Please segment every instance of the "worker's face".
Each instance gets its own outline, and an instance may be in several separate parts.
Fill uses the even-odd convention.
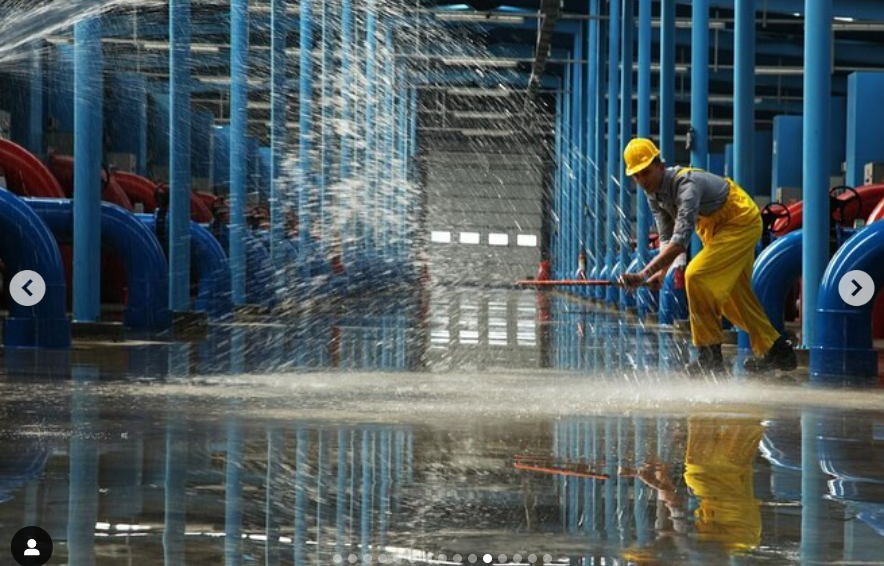
[[[656,193],[662,186],[665,166],[661,163],[652,164],[634,175],[633,178],[637,185],[648,193]]]

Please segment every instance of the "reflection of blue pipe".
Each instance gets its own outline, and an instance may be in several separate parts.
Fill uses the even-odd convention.
[[[230,177],[230,216],[229,225],[230,237],[229,254],[234,305],[242,305],[246,303],[246,277],[247,269],[245,235],[247,231],[245,218],[246,196],[247,146],[248,104],[249,14],[249,0],[231,0],[230,7],[231,14],[230,19],[230,94],[231,98],[229,171]]]
[[[101,23],[99,18],[91,17],[76,23],[74,27],[75,42],[74,47],[74,152],[77,157],[74,166],[75,217],[77,237],[73,244],[73,304],[75,321],[94,322],[100,318],[101,225],[99,221],[101,197],[101,176],[103,91],[102,72]]]
[[[757,257],[752,278],[752,287],[772,324],[780,333],[784,332],[784,304],[787,293],[801,274],[802,248],[803,235],[801,230],[796,230],[776,240]],[[749,349],[748,335],[741,329],[740,334],[740,349]]]
[[[92,390],[93,384],[99,380],[99,369],[92,366],[72,367],[73,387],[71,398],[71,427],[75,433],[71,435],[69,451],[69,481],[68,526],[67,532],[68,562],[72,564],[91,566],[95,565],[95,524],[98,519],[99,473],[99,441],[92,436],[97,432],[96,424],[98,417],[99,405]]]
[[[227,444],[225,482],[225,537],[224,546],[226,566],[240,566],[242,562],[243,498],[243,485],[244,443],[241,425],[235,421],[230,421],[227,426]]]
[[[168,415],[166,438],[166,451],[164,492],[165,504],[165,523],[163,532],[164,564],[169,566],[186,564],[185,545],[185,538],[187,511],[187,487],[188,453],[187,422],[181,412]]]
[[[128,292],[128,299],[124,316],[124,323],[131,328],[141,330],[162,330],[169,327],[171,320],[168,304],[168,268],[163,250],[153,232],[129,212],[113,204],[102,203],[100,211],[100,231],[104,247],[114,252],[122,261],[126,272]],[[70,242],[73,237],[75,219],[74,202],[66,199],[25,199],[51,230],[60,242]]]
[[[344,550],[344,534],[346,530],[345,517],[345,511],[348,507],[348,498],[351,493],[347,490],[348,454],[349,441],[347,432],[343,428],[339,428],[337,434],[337,473],[336,502],[336,522],[337,535],[335,548],[337,554],[343,554]]]
[[[24,307],[12,301],[9,306],[10,313],[4,322],[4,346],[11,347],[70,348],[70,324],[66,312],[66,277],[57,245],[51,231],[35,212],[20,199],[4,189],[0,189],[0,231],[5,235],[0,240],[0,255],[5,263],[8,276],[23,270],[30,270],[41,274],[46,284],[46,291],[43,299],[32,307]]]
[[[863,306],[856,307],[848,305],[840,296],[839,283],[848,272],[856,270],[865,271],[875,283],[877,295],[884,281],[884,222],[871,224],[849,239],[836,253],[825,272],[820,286],[816,312],[817,320],[817,341],[811,348],[811,377],[825,380],[841,376],[849,378],[874,378],[877,374],[877,354],[872,345],[872,311],[875,304],[875,297]]]

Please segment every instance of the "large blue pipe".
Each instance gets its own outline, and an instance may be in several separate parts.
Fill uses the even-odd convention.
[[[245,218],[247,169],[248,85],[249,20],[248,9],[249,0],[231,0],[230,37],[230,54],[231,58],[230,83],[231,108],[230,113],[230,213],[229,255],[234,304],[238,306],[246,303],[246,281]]]
[[[637,123],[638,137],[645,138],[651,138],[650,100],[651,96],[651,51],[652,37],[651,14],[652,4],[651,0],[639,0],[638,53],[638,96]],[[648,202],[636,186],[637,198],[637,228],[636,235],[638,258],[637,269],[642,269],[650,260],[650,251],[648,247],[650,222],[652,217]],[[650,314],[656,304],[650,291],[644,287],[637,292],[638,314],[643,318]]]
[[[75,238],[73,248],[73,297],[74,319],[83,322],[96,322],[100,316],[100,285],[101,251],[100,214],[101,198],[103,85],[102,76],[101,26],[100,19],[96,17],[82,20],[74,25],[74,152],[77,157],[74,167]]]
[[[311,206],[311,196],[313,192],[312,158],[313,96],[313,0],[302,0],[300,4],[300,21],[299,114],[299,164],[298,187],[299,251],[303,254],[312,248],[312,238],[313,222]],[[304,275],[310,276],[309,272]]]
[[[804,227],[806,242],[803,253],[803,272],[802,332],[805,345],[812,348],[823,343],[817,341],[816,336],[820,328],[817,322],[818,291],[828,259],[829,241],[829,173],[830,121],[831,69],[832,44],[831,40],[832,0],[807,0],[805,15],[804,128],[803,133]]]
[[[169,83],[170,103],[169,162],[170,178],[168,226],[169,268],[169,307],[174,313],[190,310],[190,240],[191,154],[191,118],[190,69],[191,15],[190,0],[170,0],[169,11]]]
[[[753,196],[756,192],[754,166],[754,136],[755,60],[755,0],[736,0],[735,25],[735,46],[734,55],[735,59],[734,78],[734,134],[735,168],[734,180]]]
[[[608,107],[607,171],[606,236],[606,268],[609,276],[613,274],[615,259],[617,223],[617,213],[616,206],[618,195],[617,179],[620,160],[617,127],[619,121],[618,114],[618,107],[620,47],[621,26],[620,17],[620,1],[611,1],[610,6],[608,33],[608,95],[607,99]],[[612,285],[607,288],[606,300],[610,303],[615,303],[619,297],[618,289]]]
[[[709,109],[708,105],[709,77],[708,61],[709,57],[709,0],[695,0],[692,4],[691,84],[691,125],[693,129],[693,141],[691,149],[691,166],[706,168],[708,157],[708,119]]]
[[[575,190],[573,183],[573,122],[572,117],[573,95],[573,65],[566,65],[564,72],[564,83],[568,92],[563,100],[562,145],[563,156],[562,185],[561,193],[562,197],[562,215],[560,221],[560,230],[563,234],[564,248],[564,254],[561,267],[563,278],[568,277],[576,260],[574,243],[575,235],[573,220],[573,197]]]
[[[874,296],[866,305],[855,307],[844,302],[839,292],[839,283],[849,272],[857,270],[865,271],[875,283],[875,297],[879,293],[884,282],[884,222],[876,222],[863,229],[844,243],[832,259],[827,268],[820,284],[815,315],[816,325],[815,341],[810,344],[811,378],[826,381],[836,379],[864,379],[873,380],[877,375],[877,352],[873,347],[872,324],[872,312],[876,301]],[[804,252],[804,273],[807,273],[807,249],[810,245],[809,237]],[[803,285],[804,302],[808,301],[808,284]]]
[[[190,238],[192,248],[191,253],[194,259],[199,288],[196,303],[192,309],[198,312],[207,312],[212,319],[223,319],[232,315],[233,309],[230,270],[227,257],[221,244],[209,230],[195,222],[190,222],[191,233]],[[152,230],[156,231],[156,216],[152,214],[139,214],[135,216]]]
[[[803,230],[796,230],[776,240],[759,255],[755,262],[752,280],[752,286],[772,325],[780,332],[784,332],[784,303],[788,292],[801,275],[803,239]]]
[[[596,214],[595,221],[595,239],[596,251],[595,256],[596,264],[591,274],[591,278],[602,278],[602,273],[605,269],[606,247],[606,188],[607,154],[605,141],[607,132],[606,123],[606,106],[604,102],[607,90],[604,59],[604,46],[606,42],[605,27],[595,21],[598,33],[597,42],[597,58],[598,63],[596,71],[597,82],[594,94],[596,99],[595,128],[595,149],[596,159],[595,200],[593,205]],[[606,291],[602,286],[591,291],[591,296],[598,301],[606,297]],[[599,7],[599,15],[602,9]]]
[[[384,168],[382,172],[382,181],[383,209],[387,213],[382,216],[381,224],[383,247],[383,257],[387,263],[393,259],[394,241],[392,226],[395,215],[395,201],[393,195],[394,182],[393,177],[395,119],[394,100],[395,76],[395,55],[393,25],[392,21],[388,18],[384,22],[384,46],[385,56],[384,73],[387,79],[381,82],[384,94],[384,114],[386,118],[383,130],[383,143],[382,148],[384,159]]]
[[[33,307],[24,307],[11,300],[9,307],[10,312],[4,323],[3,342],[6,347],[41,348],[65,349],[70,347],[71,341],[70,325],[66,311],[66,278],[57,244],[51,231],[31,207],[9,191],[0,188],[0,233],[5,234],[0,240],[0,255],[5,265],[8,280],[16,273],[26,270],[37,272],[42,276],[46,285],[45,297]]]
[[[632,126],[633,110],[632,106],[633,86],[634,35],[635,21],[635,0],[623,0],[622,28],[621,79],[621,88],[620,145],[618,145],[619,163],[618,175],[620,188],[619,194],[620,224],[619,233],[620,243],[619,264],[623,273],[631,262],[632,246],[632,229],[633,219],[632,210],[633,182],[626,174],[625,162],[621,151],[632,135]],[[635,306],[635,295],[624,288],[620,288],[620,309],[625,310]]]
[[[660,148],[664,161],[674,165],[675,155],[675,128],[676,124],[675,109],[675,47],[676,25],[675,8],[676,0],[661,0],[661,9],[660,88],[659,105],[660,135]]]
[[[352,153],[351,146],[351,132],[353,128],[353,108],[351,91],[353,56],[353,0],[341,0],[341,37],[340,41],[341,73],[341,90],[340,119],[343,129],[340,139],[340,178],[343,183],[350,182]],[[357,236],[356,231],[357,224],[352,217],[352,213],[354,206],[351,191],[344,191],[341,196],[340,203],[344,220],[342,227],[343,264],[348,269],[352,267],[356,259],[357,247],[354,243]]]
[[[587,207],[590,216],[588,220],[586,229],[587,255],[587,267],[589,274],[598,267],[599,252],[598,239],[600,235],[597,223],[599,212],[597,205],[600,178],[597,142],[598,121],[597,117],[598,101],[597,95],[599,66],[598,23],[599,4],[598,0],[590,0],[589,14],[591,18],[588,25],[587,44],[587,62],[586,69],[587,75],[585,128],[586,132],[587,160],[586,165]]]
[[[563,180],[562,172],[564,168],[563,138],[564,105],[563,100],[565,95],[559,93],[556,97],[555,132],[555,162],[556,166],[554,178],[553,197],[553,214],[555,224],[552,228],[552,238],[553,266],[556,279],[562,279],[564,273],[562,269],[564,265],[562,251],[564,243],[562,220],[562,204]]]
[[[286,86],[286,38],[288,30],[288,19],[286,14],[287,0],[271,0],[271,118],[270,141],[271,150],[270,165],[271,184],[270,189],[270,247],[272,261],[279,283],[285,266],[284,243],[286,239],[285,228],[285,214],[286,206],[292,204],[287,202],[285,184],[281,178],[282,164],[285,158],[287,93]],[[277,289],[281,289],[283,285],[276,285]]]
[[[102,236],[101,245],[116,254],[123,263],[127,278],[128,298],[123,320],[130,328],[141,330],[165,330],[171,323],[168,307],[168,268],[162,247],[153,232],[129,212],[113,204],[103,203],[100,208],[99,225]],[[40,216],[59,242],[68,243],[76,240],[75,202],[67,199],[25,199],[29,206]]]
[[[321,87],[321,132],[318,192],[318,200],[320,204],[319,221],[322,228],[322,239],[319,245],[319,252],[320,258],[326,258],[325,247],[331,225],[331,196],[328,188],[332,182],[331,171],[333,152],[333,135],[332,112],[334,106],[333,89],[334,46],[332,35],[332,18],[334,13],[330,5],[332,0],[323,0],[321,4],[321,58],[322,64]]]

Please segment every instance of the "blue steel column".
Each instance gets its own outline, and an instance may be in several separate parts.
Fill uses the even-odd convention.
[[[708,86],[709,78],[708,69],[709,47],[709,0],[694,0],[692,4],[691,82],[691,125],[694,129],[691,153],[691,166],[705,168],[708,160]]]
[[[606,174],[607,170],[606,125],[606,110],[605,100],[607,88],[604,59],[604,46],[606,42],[605,28],[598,21],[597,26],[598,35],[597,40],[597,83],[594,95],[596,99],[596,112],[595,117],[596,129],[595,142],[596,164],[596,199],[594,204],[596,212],[595,232],[596,246],[596,267],[593,274],[593,278],[601,278],[605,269],[607,253],[606,228]],[[598,287],[590,295],[600,301],[606,297],[606,290],[602,287]],[[601,7],[598,14],[601,15]]]
[[[287,17],[287,0],[271,0],[271,117],[270,140],[271,151],[270,166],[271,182],[269,203],[271,218],[270,239],[271,257],[277,277],[281,279],[285,262],[286,235],[285,226],[285,214],[286,206],[291,204],[286,197],[285,184],[281,178],[282,163],[285,158],[286,128],[286,74],[287,62],[286,55]],[[281,289],[282,285],[277,285],[277,289]]]
[[[231,0],[231,33],[230,46],[231,58],[230,81],[230,189],[229,250],[233,303],[238,306],[246,303],[245,219],[247,169],[248,77],[249,23],[248,8],[249,0]]]
[[[606,265],[608,276],[612,276],[615,262],[617,219],[616,205],[618,196],[618,189],[616,180],[619,176],[617,171],[620,161],[617,127],[619,123],[618,108],[620,45],[620,2],[616,0],[610,2],[609,25],[608,80],[608,96],[607,100],[608,108],[607,178]],[[618,289],[614,286],[608,286],[606,298],[608,303],[616,303],[619,297]]]
[[[351,86],[352,79],[353,39],[353,0],[341,0],[341,38],[340,42],[341,62],[341,95],[340,118],[343,131],[340,138],[340,173],[341,183],[350,184],[352,155],[351,144],[351,132],[354,128]],[[354,245],[356,224],[353,219],[354,205],[352,188],[345,185],[340,203],[344,219],[341,233],[343,265],[349,269],[353,267],[356,249]]]
[[[553,268],[556,279],[562,279],[563,256],[562,249],[563,245],[562,222],[562,176],[564,155],[562,149],[563,100],[566,94],[561,93],[556,96],[555,133],[555,161],[556,167],[553,180],[553,215],[552,242],[551,246],[553,257]]]
[[[320,151],[319,176],[317,185],[319,194],[318,199],[320,204],[319,219],[322,237],[320,244],[320,257],[325,258],[325,249],[326,243],[329,239],[332,223],[329,217],[331,212],[329,187],[332,183],[331,172],[333,146],[333,131],[332,114],[334,106],[333,93],[333,79],[332,70],[334,66],[332,38],[332,25],[333,11],[330,5],[331,0],[321,0],[321,53],[322,71],[320,87],[321,94]]]
[[[736,0],[735,9],[735,42],[734,55],[735,59],[734,82],[734,134],[735,168],[734,180],[751,195],[755,195],[754,138],[755,56],[755,0]]]
[[[27,149],[36,156],[42,157],[44,153],[44,112],[43,63],[42,58],[43,51],[41,47],[42,41],[34,42],[30,57],[30,71],[28,95],[29,99],[29,116]]]
[[[674,165],[675,155],[675,41],[676,27],[675,8],[676,0],[661,0],[661,18],[660,93],[659,122],[660,148],[664,161]]]
[[[651,57],[652,31],[651,20],[652,0],[639,0],[638,82],[637,135],[641,138],[651,138],[650,106],[651,90]],[[633,186],[633,190],[638,193],[636,201],[637,211],[637,226],[636,235],[638,258],[638,269],[642,269],[650,260],[650,251],[648,247],[649,229],[652,216],[648,202],[641,190]],[[651,313],[653,298],[648,289],[642,288],[637,292],[638,314],[642,318]]]
[[[597,119],[598,99],[596,95],[598,84],[599,61],[598,40],[598,0],[590,0],[588,31],[587,36],[587,61],[586,70],[587,74],[586,101],[586,113],[584,120],[586,127],[586,141],[587,153],[586,172],[587,206],[590,216],[588,220],[586,229],[587,255],[587,270],[594,275],[599,263],[598,229],[597,220],[599,216],[599,210],[597,206],[599,186],[599,165],[597,146],[598,137],[597,132],[599,124]]]
[[[74,151],[76,158],[74,167],[73,296],[74,320],[85,322],[95,322],[100,318],[100,282],[101,238],[100,224],[101,188],[103,104],[101,33],[101,21],[96,17],[79,21],[74,27]]]
[[[299,106],[299,147],[298,192],[299,250],[300,255],[299,259],[304,275],[309,277],[310,273],[307,264],[312,257],[306,255],[311,246],[312,214],[310,199],[313,186],[311,147],[313,120],[312,114],[313,106],[313,0],[302,0],[300,4],[300,57]]]
[[[572,195],[573,207],[572,216],[573,220],[572,229],[574,233],[575,244],[574,255],[571,259],[572,269],[576,268],[579,254],[585,250],[584,231],[584,198],[586,187],[585,180],[584,117],[584,64],[580,62],[584,57],[584,51],[585,33],[582,25],[579,25],[579,31],[575,36],[574,57],[575,61],[572,76],[573,87],[572,92],[572,122],[574,145],[573,153],[574,169],[574,187]]]
[[[184,312],[190,310],[190,207],[191,185],[191,73],[190,54],[191,32],[191,13],[190,0],[169,0],[169,40],[170,44],[169,63],[170,124],[169,141],[169,174],[170,178],[168,238],[169,246],[169,309],[174,312]]]
[[[693,129],[693,138],[691,150],[691,166],[706,169],[708,160],[708,121],[709,107],[708,103],[709,77],[708,61],[709,57],[709,0],[693,0],[692,7],[691,85],[691,125]],[[690,257],[696,256],[703,247],[698,236],[694,234],[691,241],[690,252]]]
[[[816,309],[819,286],[828,261],[829,239],[828,193],[829,185],[828,159],[830,144],[830,113],[832,42],[832,0],[805,0],[805,19],[804,126],[803,149],[804,209],[804,238],[802,270],[803,285],[802,316],[802,333],[804,344],[809,347],[816,345]]]
[[[620,102],[621,106],[620,125],[621,130],[618,148],[619,165],[618,176],[620,187],[619,195],[620,223],[619,235],[620,241],[620,273],[626,272],[631,262],[632,208],[632,181],[626,174],[622,149],[632,136],[632,127],[633,65],[634,53],[633,44],[635,21],[634,0],[623,0],[622,28],[621,81]],[[635,305],[635,295],[624,288],[620,288],[620,308],[624,310]]]
[[[362,200],[366,203],[364,216],[370,224],[365,233],[367,248],[371,255],[376,255],[378,217],[376,169],[377,158],[376,147],[377,142],[376,105],[375,99],[377,90],[376,81],[377,23],[378,13],[376,0],[366,0],[366,22],[365,26],[366,40],[365,69],[365,131],[364,135],[365,143],[364,156],[365,160],[364,171],[364,195]]]
[[[562,190],[562,216],[560,220],[560,230],[564,235],[564,256],[562,260],[562,278],[568,278],[576,259],[574,254],[575,246],[574,242],[575,234],[572,215],[574,190],[573,177],[573,122],[572,118],[573,92],[572,70],[574,66],[570,64],[565,67],[565,87],[567,92],[563,101],[563,121],[562,125],[563,143],[562,147],[563,155]]]
[[[384,22],[384,42],[385,58],[384,73],[386,78],[381,84],[384,92],[383,149],[382,195],[383,208],[385,212],[380,219],[381,233],[383,244],[383,256],[386,262],[392,259],[394,242],[392,226],[395,215],[393,192],[394,183],[392,175],[393,171],[394,151],[395,114],[394,107],[395,69],[394,65],[395,61],[393,22],[388,17]]]

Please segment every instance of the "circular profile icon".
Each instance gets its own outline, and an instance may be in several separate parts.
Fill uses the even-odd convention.
[[[23,566],[42,566],[48,562],[51,557],[53,549],[52,540],[48,533],[39,527],[34,526],[30,526],[21,529],[16,533],[12,540],[11,547],[11,552],[13,557],[17,563]]]

